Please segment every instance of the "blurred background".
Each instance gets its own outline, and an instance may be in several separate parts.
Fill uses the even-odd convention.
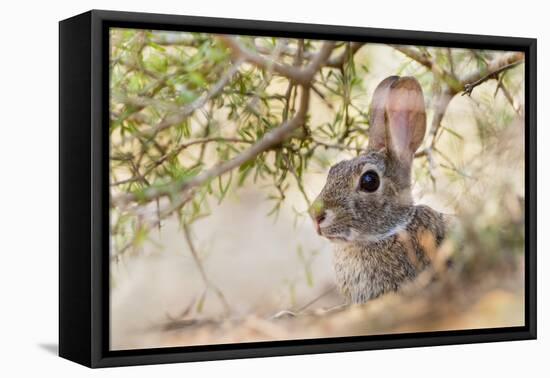
[[[436,330],[523,325],[524,181],[523,54],[511,52],[474,50],[269,38],[239,37],[123,29],[111,29],[111,348],[120,349]],[[384,78],[394,74],[415,76],[423,86],[428,114],[428,132],[414,165],[414,200],[458,217],[457,223],[440,253],[453,258],[453,269],[437,265],[398,294],[387,295],[368,304],[334,312],[322,311],[343,303],[334,286],[330,243],[317,236],[305,211],[323,186],[330,165],[359,154],[368,142],[368,107],[374,87]],[[271,144],[266,135],[279,136]]]

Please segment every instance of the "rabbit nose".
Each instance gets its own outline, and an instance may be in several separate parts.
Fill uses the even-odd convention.
[[[324,205],[322,201],[316,200],[318,201],[314,201],[314,202],[309,210],[309,212],[315,224],[315,227],[318,234],[320,234],[320,225],[326,218],[326,210],[324,209]]]
[[[326,213],[323,209],[323,211],[319,213],[314,216],[315,227],[318,234],[321,235],[321,231],[320,226],[322,222],[326,219]]]
[[[324,219],[325,221],[326,216],[326,212],[324,211],[322,211],[322,213],[316,215],[315,219],[318,224],[322,223],[323,221]]]

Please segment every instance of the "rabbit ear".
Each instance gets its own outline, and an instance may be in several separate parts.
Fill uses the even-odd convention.
[[[386,133],[386,118],[385,114],[386,108],[386,103],[390,88],[395,82],[399,80],[399,76],[389,76],[378,84],[373,94],[373,95],[369,111],[369,122],[370,126],[369,131],[369,140],[368,149],[379,150],[386,147],[387,138]]]
[[[416,79],[412,77],[403,77],[393,82],[388,92],[385,106],[386,128],[386,146],[391,155],[406,163],[412,162],[414,154],[422,142],[426,129],[426,117],[425,106],[422,89],[420,85]]]

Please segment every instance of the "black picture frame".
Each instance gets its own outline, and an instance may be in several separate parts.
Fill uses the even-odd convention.
[[[153,14],[93,10],[62,21],[59,25],[59,159],[60,176],[59,274],[59,356],[90,367],[100,367],[256,357],[457,344],[532,339],[536,337],[536,39],[336,26]],[[220,33],[371,42],[521,51],[525,53],[526,188],[525,303],[525,326],[520,327],[336,338],[163,348],[117,351],[109,351],[109,280],[108,253],[109,249],[108,126],[109,67],[108,56],[108,31],[110,27],[126,27],[148,29],[194,31]]]

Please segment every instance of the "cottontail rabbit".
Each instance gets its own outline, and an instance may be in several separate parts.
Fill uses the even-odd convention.
[[[422,141],[426,130],[426,114],[422,90],[417,80],[411,77],[390,76],[382,81],[375,90],[370,109],[369,143],[365,153],[353,159],[340,162],[330,168],[326,184],[310,209],[318,233],[333,242],[335,246],[334,263],[337,283],[343,295],[352,303],[363,303],[384,293],[397,290],[402,284],[414,278],[419,272],[430,264],[430,258],[444,237],[446,224],[444,215],[426,206],[414,206],[411,192],[411,167],[415,153]]]

